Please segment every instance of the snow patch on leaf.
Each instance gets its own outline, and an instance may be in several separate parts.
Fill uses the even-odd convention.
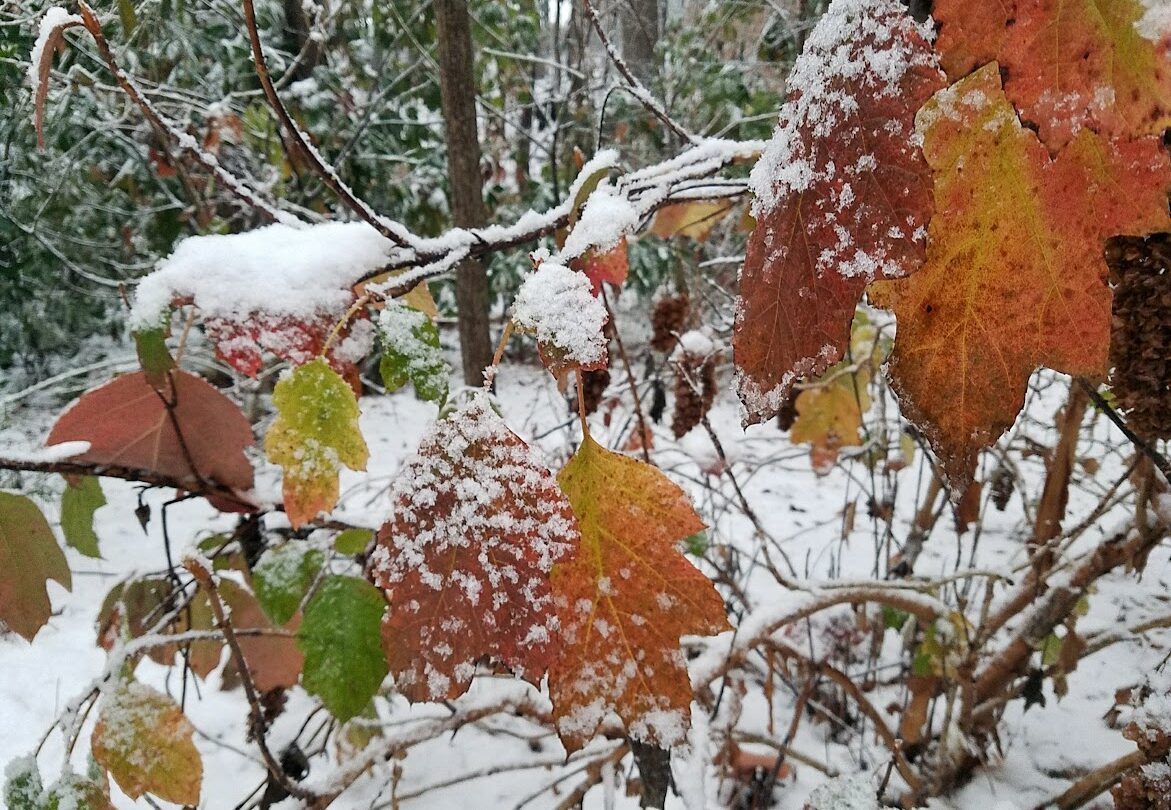
[[[512,318],[519,328],[535,335],[544,352],[567,366],[594,367],[604,364],[607,356],[606,341],[603,331],[607,317],[605,306],[592,293],[590,280],[584,274],[576,272],[563,265],[545,261],[523,283],[515,299]]]
[[[814,141],[832,138],[840,128],[856,126],[854,120],[859,110],[859,86],[865,87],[866,97],[876,101],[898,98],[904,91],[903,80],[912,69],[935,66],[934,57],[908,40],[907,32],[914,29],[922,38],[930,38],[929,28],[917,26],[896,0],[834,0],[813,30],[787,81],[790,99],[782,110],[780,125],[751,174],[749,182],[756,198],[752,209],[757,220],[768,214],[784,197],[807,190],[817,181],[834,177],[843,167],[822,164],[808,148],[810,135]],[[842,188],[842,194],[849,195],[849,185]]]

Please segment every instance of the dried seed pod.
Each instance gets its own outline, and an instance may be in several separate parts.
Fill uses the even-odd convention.
[[[1171,768],[1164,763],[1155,763],[1131,769],[1124,774],[1120,782],[1112,790],[1115,810],[1171,810]]]
[[[796,406],[797,392],[794,388],[783,400],[777,413],[776,422],[778,429],[782,431],[787,431],[791,429],[798,416],[798,412]]]
[[[1015,477],[1010,469],[1003,465],[999,465],[993,473],[990,484],[992,502],[998,511],[1004,511],[1015,489]]]
[[[610,383],[611,377],[608,368],[594,371],[584,371],[582,375],[583,388],[582,392],[585,410],[587,415],[596,412],[603,399],[606,390]]]
[[[681,337],[678,357],[673,364],[675,372],[675,403],[672,419],[672,429],[676,438],[680,438],[700,423],[713,404],[716,392],[717,378],[716,372],[719,359],[719,354],[707,338],[700,334],[692,332]]]
[[[1114,287],[1113,318],[1110,357],[1113,368],[1110,383],[1120,409],[1135,432],[1149,439],[1171,439],[1171,234],[1163,233],[1145,237],[1117,237],[1108,243],[1106,254]]]
[[[674,348],[677,336],[682,332],[688,318],[690,307],[688,295],[680,293],[673,296],[664,297],[656,303],[652,312],[652,330],[651,346],[654,350],[666,353]]]

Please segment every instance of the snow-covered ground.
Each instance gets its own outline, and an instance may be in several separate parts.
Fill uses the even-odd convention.
[[[0,764],[34,751],[63,707],[103,671],[107,654],[95,645],[95,619],[103,598],[114,584],[135,572],[159,571],[166,566],[159,517],[169,493],[151,490],[142,495],[154,515],[145,534],[134,515],[140,491],[130,483],[102,481],[108,504],[95,515],[103,559],[93,560],[66,549],[75,578],[72,593],[50,583],[55,615],[31,645],[12,634],[0,636]],[[1003,759],[937,808],[1027,810],[1064,789],[1072,778],[1134,749],[1105,719],[1119,688],[1135,684],[1165,656],[1171,636],[1159,630],[1143,639],[1117,643],[1086,659],[1069,678],[1069,694],[1058,702],[1045,683],[1047,704],[1022,711],[1017,701],[1000,730]],[[746,497],[764,526],[805,579],[870,577],[876,556],[876,523],[867,517],[868,470],[855,460],[820,478],[811,471],[807,452],[770,424],[743,431],[731,395],[723,395],[710,415]],[[403,760],[377,769],[336,802],[342,808],[556,807],[582,776],[580,763],[614,744],[600,739],[568,763],[556,736],[523,719],[503,715],[413,747]],[[733,500],[727,477],[713,474],[717,458],[702,428],[676,442],[665,425],[655,428],[654,460],[690,492],[711,528],[712,553],[729,544],[741,555],[737,582],[758,609],[780,608],[791,598],[765,570],[751,524]],[[376,527],[387,517],[389,482],[436,413],[433,405],[417,401],[409,390],[390,396],[363,397],[361,426],[372,453],[368,471],[343,474],[343,497],[335,516],[355,524]],[[246,711],[239,692],[223,692],[217,672],[205,682],[187,682],[186,704],[205,763],[203,808],[230,808],[262,780],[264,770],[254,749],[245,742]],[[516,363],[504,365],[497,380],[504,417],[520,436],[534,437],[555,470],[570,456],[576,436],[572,414],[549,376],[539,369]],[[948,514],[940,521],[915,569],[918,576],[947,576],[958,566],[1005,571],[1025,560],[1022,503],[1018,492],[1003,513],[988,507],[972,560],[973,532],[958,542]],[[1120,571],[1104,579],[1077,627],[1084,635],[1166,613],[1171,574],[1167,552],[1158,548],[1140,579]],[[866,731],[834,737],[832,725],[805,720],[790,747],[840,773],[866,772],[881,780],[889,760],[886,750]],[[177,557],[212,532],[230,530],[235,520],[196,500],[167,507],[168,529]],[[784,737],[795,695],[778,692],[770,704],[758,688],[748,690],[739,729]],[[730,791],[683,752],[676,757],[676,781],[685,791],[688,807],[722,806]],[[54,415],[47,407],[13,409],[0,425],[0,446],[27,446],[41,439]],[[918,452],[914,463],[898,473],[895,538],[902,540],[927,477]],[[826,776],[815,768],[790,759],[791,773],[777,790],[781,810],[798,810]],[[586,807],[637,807],[621,785],[632,766],[628,757],[587,798]],[[297,689],[271,733],[275,749],[297,733],[314,703]],[[429,718],[449,716],[443,705],[408,705],[400,697],[384,720],[393,734]],[[61,481],[27,474],[20,481],[54,520]],[[138,666],[138,678],[178,696],[182,669],[167,670],[147,660]],[[1057,384],[1030,398],[1029,413],[1048,424],[1064,397],[1064,387]],[[522,684],[488,677],[479,679],[463,703],[530,689]],[[63,760],[62,736],[54,732],[40,751],[41,771],[50,781]],[[1105,441],[1125,446],[1100,418],[1083,434],[1087,453],[1099,453]],[[1093,483],[1074,488],[1069,520],[1080,520],[1096,503]],[[1095,475],[1099,492],[1121,474],[1125,453],[1110,452]],[[593,420],[595,438],[604,443],[624,427],[628,409],[619,406],[607,427],[599,413]],[[258,489],[278,492],[278,471],[258,457]],[[1101,537],[1123,517],[1118,511],[1103,516],[1082,542]],[[1039,492],[1040,461],[1022,462],[1030,497]],[[70,758],[75,769],[86,769],[88,730]],[[148,807],[147,801],[132,802],[113,788],[117,807]],[[897,653],[901,639],[889,629],[884,646]],[[443,783],[477,772],[485,775],[444,788]],[[817,620],[819,627],[833,615],[850,615],[844,606]],[[1054,437],[1032,430],[1031,439],[1051,444]],[[668,807],[685,807],[683,798],[671,798]],[[808,644],[803,628],[793,643]],[[854,509],[852,527],[842,517]],[[696,717],[700,733],[708,718]],[[560,777],[555,790],[541,790]],[[1106,796],[1095,807],[1110,807]]]

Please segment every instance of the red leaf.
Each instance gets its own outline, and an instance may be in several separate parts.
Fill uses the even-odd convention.
[[[750,240],[742,278],[734,341],[738,389],[750,424],[775,416],[798,378],[817,375],[844,356],[857,303],[870,280],[906,276],[923,264],[927,226],[932,212],[931,175],[914,136],[914,113],[945,82],[930,46],[898,0],[881,0],[867,4],[868,14],[831,9],[818,24],[793,70],[789,86],[796,88],[782,111],[779,129],[753,173],[757,225]]]
[[[47,440],[49,445],[72,441],[89,441],[90,450],[70,460],[86,463],[117,466],[146,471],[196,485],[201,480],[245,492],[253,487],[253,469],[243,450],[254,442],[250,423],[239,407],[207,382],[194,375],[178,370],[171,373],[171,397],[174,406],[169,413],[162,396],[148,383],[144,372],[125,375],[86,393],[58,419]]]
[[[383,625],[384,646],[391,672],[397,676],[400,690],[411,700],[452,699],[468,689],[478,659],[488,655],[537,684],[555,656],[558,625],[549,578],[553,565],[567,557],[579,542],[577,523],[551,472],[539,463],[529,446],[509,430],[482,394],[466,406],[439,421],[394,484],[394,516],[381,530],[372,559],[372,580],[387,591],[390,607]]]
[[[618,287],[625,283],[629,272],[628,246],[626,237],[622,237],[612,249],[601,252],[591,247],[584,255],[570,261],[570,268],[585,273],[591,282],[593,295],[598,295],[604,281]]]
[[[267,351],[295,366],[304,365],[322,354],[327,340],[339,319],[325,315],[307,319],[253,312],[246,319],[207,317],[204,322],[209,338],[215,343],[217,356],[238,371],[254,377],[264,364],[263,352]],[[357,373],[351,355],[361,356],[369,352],[366,340],[373,332],[364,312],[340,332],[328,359],[332,368],[353,384]],[[353,352],[346,344],[352,333],[355,343]],[[347,350],[339,352],[344,345]]]

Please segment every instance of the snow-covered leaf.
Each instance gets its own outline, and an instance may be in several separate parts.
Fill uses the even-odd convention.
[[[423,312],[393,300],[388,302],[379,317],[378,327],[380,342],[383,353],[379,368],[384,385],[388,391],[395,391],[410,382],[419,398],[442,405],[447,398],[450,370],[442,355],[438,330],[432,320]]]
[[[913,130],[916,110],[946,82],[930,44],[900,0],[834,0],[807,40],[789,79],[790,96],[772,140],[751,174],[756,224],[750,239],[742,275],[733,342],[739,392],[749,424],[776,416],[799,378],[816,376],[843,357],[857,303],[872,279],[901,277],[918,270],[924,259],[932,201],[931,174]]]
[[[535,335],[544,365],[560,380],[571,369],[596,370],[605,367],[607,362],[607,342],[603,331],[608,316],[603,303],[593,295],[590,281],[585,274],[574,271],[563,265],[545,261],[523,283],[515,299],[512,318],[519,330]]]
[[[199,804],[203,770],[202,759],[192,740],[194,730],[178,705],[166,695],[138,682],[125,682],[104,693],[99,716],[91,741],[93,756],[112,776],[121,790],[134,800],[147,793],[163,800],[185,805]]]
[[[393,517],[382,529],[370,562],[374,583],[386,590],[390,607],[383,629],[387,659],[403,693],[413,700],[452,699],[468,689],[477,661],[487,655],[537,684],[556,653],[557,619],[549,583],[550,569],[574,550],[579,540],[575,517],[552,475],[528,445],[510,431],[482,392],[465,406],[441,418],[393,483]]]

